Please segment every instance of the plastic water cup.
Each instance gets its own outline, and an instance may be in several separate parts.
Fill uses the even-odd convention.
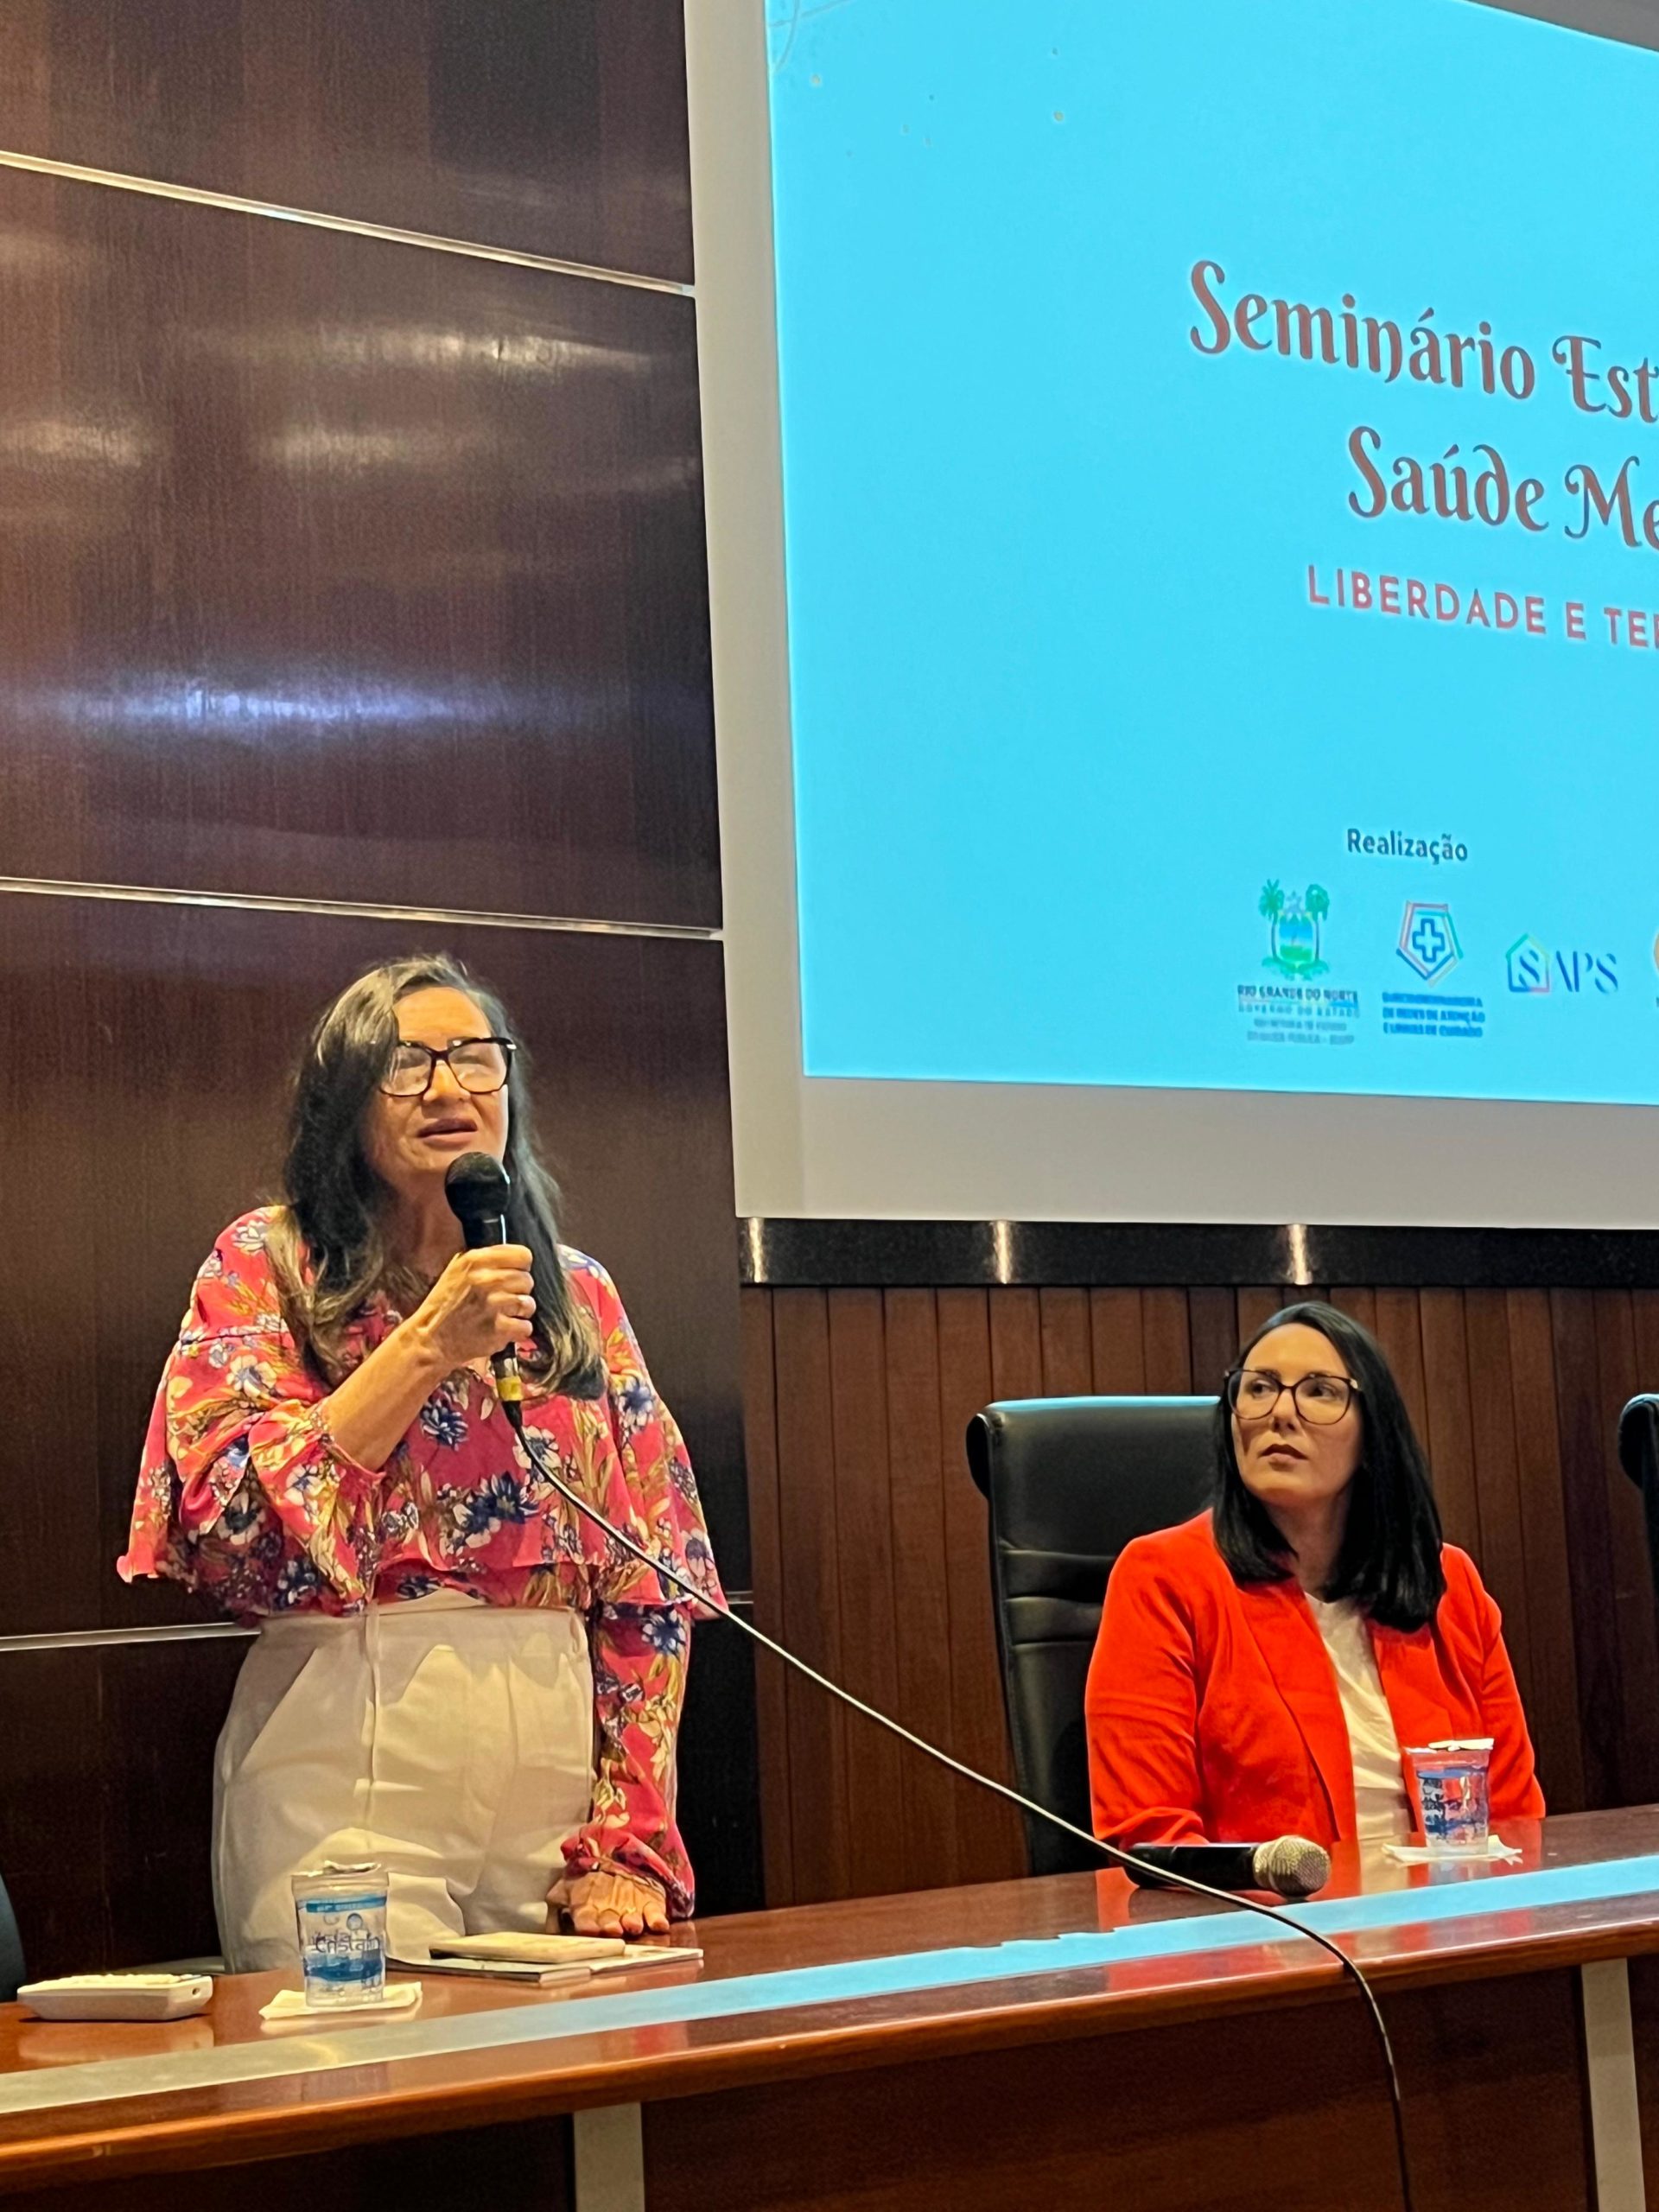
[[[384,2001],[385,1984],[388,1881],[386,1869],[378,1864],[344,1865],[329,1864],[296,1874],[292,1881],[305,1999],[310,2009],[337,2008]]]
[[[1450,1740],[1408,1749],[1427,1851],[1431,1858],[1484,1856],[1488,1851],[1490,1822],[1488,1769],[1493,1738]]]

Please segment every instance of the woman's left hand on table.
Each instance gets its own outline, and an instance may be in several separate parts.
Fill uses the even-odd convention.
[[[549,1929],[557,1930],[562,1916],[577,1935],[600,1936],[634,1936],[645,1934],[667,1934],[671,1927],[663,1889],[649,1879],[607,1869],[597,1869],[585,1874],[563,1877],[553,1885],[548,1897]]]

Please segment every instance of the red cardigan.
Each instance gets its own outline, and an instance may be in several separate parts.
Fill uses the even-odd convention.
[[[1128,1545],[1113,1569],[1088,1681],[1085,1705],[1094,1826],[1103,1839],[1125,1844],[1195,1840],[1259,1840],[1294,1833],[1328,1845],[1354,1836],[1356,1815],[1348,1736],[1336,1681],[1317,1623],[1294,1580],[1239,1586],[1218,1552],[1207,1515]],[[1448,1544],[1441,1553],[1447,1587],[1433,1623],[1410,1634],[1372,1624],[1370,1630],[1384,1693],[1402,1747],[1470,1735],[1494,1737],[1489,1785],[1494,1819],[1543,1814],[1532,1749],[1495,1605],[1465,1553]]]

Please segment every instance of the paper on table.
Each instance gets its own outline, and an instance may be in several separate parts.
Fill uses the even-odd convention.
[[[595,1974],[626,1971],[634,1967],[658,1967],[675,1962],[700,1963],[703,1955],[700,1948],[690,1946],[649,1946],[639,1943],[626,1944],[623,1955],[592,1962],[591,1971]]]
[[[503,1980],[536,1987],[550,1987],[563,1984],[585,1983],[607,1961],[575,1961],[563,1966],[550,1967],[530,1961],[505,1959],[453,1957],[435,1954],[426,1959],[397,1956],[389,1962],[401,1971],[416,1974]]]
[[[629,1948],[622,1937],[587,1937],[551,1933],[522,1933],[507,1931],[447,1938],[432,1943],[433,1957],[452,1956],[550,1966],[617,1956]]]
[[[1406,1845],[1392,1843],[1384,1846],[1385,1855],[1402,1864],[1445,1864],[1520,1861],[1522,1856],[1522,1851],[1503,1842],[1497,1835],[1489,1835],[1485,1852],[1431,1853],[1426,1845]]]
[[[659,1967],[676,1962],[701,1963],[702,1949],[690,1946],[664,1947],[619,1942],[605,1955],[549,1965],[530,1950],[528,1942],[524,1951],[479,1956],[454,1955],[451,1946],[435,1946],[428,1960],[398,1957],[391,1962],[404,1971],[502,1978],[549,1987],[561,1982],[585,1980],[594,1975]]]
[[[308,2005],[302,1990],[289,1988],[278,1991],[270,2001],[261,2008],[260,2018],[276,2022],[301,2018],[332,2020],[346,2017],[382,2016],[387,2012],[410,2009],[419,2003],[423,1992],[418,1982],[386,1984],[384,1997],[349,2005],[314,2006]]]

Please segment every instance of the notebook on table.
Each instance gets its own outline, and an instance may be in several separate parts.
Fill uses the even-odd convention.
[[[394,1961],[421,1971],[502,1978],[543,1986],[587,1979],[596,1974],[662,1966],[672,1962],[699,1962],[702,1955],[696,1947],[648,1945],[620,1938],[505,1932],[445,1939],[433,1943],[429,1961]]]

